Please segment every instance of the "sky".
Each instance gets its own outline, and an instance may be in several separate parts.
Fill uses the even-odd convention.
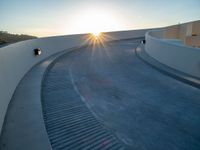
[[[59,35],[87,33],[112,31],[127,30],[158,27],[166,26],[181,23],[197,20],[200,20],[200,0],[0,0],[0,31],[6,31],[17,34],[28,34],[40,37]]]

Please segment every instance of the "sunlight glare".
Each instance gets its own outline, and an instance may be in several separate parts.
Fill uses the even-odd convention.
[[[77,33],[92,33],[97,37],[98,37],[100,32],[104,32],[108,31],[119,30],[121,27],[121,22],[119,22],[119,20],[113,12],[102,9],[94,8],[96,9],[92,8],[91,9],[83,10],[80,11],[80,13],[78,13],[70,19],[70,25],[68,22],[68,27],[69,25],[71,26],[70,29],[72,30],[76,30]]]
[[[95,32],[91,33],[95,38],[97,40],[100,36],[101,32]]]
[[[98,37],[100,34],[100,32],[93,32],[92,34],[96,37]]]

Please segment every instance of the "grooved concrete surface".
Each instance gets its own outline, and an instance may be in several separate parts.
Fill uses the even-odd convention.
[[[45,123],[47,130],[53,149],[93,149],[113,149],[164,150],[200,150],[200,90],[163,74],[148,66],[135,55],[135,49],[139,43],[137,39],[110,43],[103,46],[98,46],[95,48],[90,47],[72,52],[61,57],[55,63],[48,71],[45,77],[42,88],[42,100]]]

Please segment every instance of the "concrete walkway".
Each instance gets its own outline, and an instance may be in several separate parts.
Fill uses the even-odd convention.
[[[140,39],[110,42],[104,45],[91,46],[60,55],[53,63],[54,57],[34,67],[24,78],[20,83],[16,90],[8,110],[0,141],[0,150],[49,150],[53,149],[80,150],[124,150],[122,149],[133,150],[137,149],[142,150],[200,150],[200,89],[170,77],[151,67],[145,63],[136,55],[135,50],[140,43]],[[43,74],[50,63],[51,65],[46,72],[42,81]]]
[[[135,49],[138,45],[140,41],[134,40],[120,41],[108,44],[104,47],[100,46],[95,48],[90,47],[62,56],[47,73],[45,79],[43,86],[42,98],[46,127],[54,150],[55,149],[120,149],[115,147],[116,143],[121,145],[123,149],[144,149],[153,150],[157,149],[168,150],[181,150],[186,149],[199,150],[200,146],[200,100],[199,102],[200,93],[199,89],[170,77],[163,74],[146,64],[139,58],[135,55]],[[95,116],[97,121],[101,123],[101,129],[96,130],[91,127],[86,125],[87,121],[82,120],[81,115],[87,118],[84,113]],[[100,135],[102,128],[106,130],[106,135],[113,137],[113,141],[108,140],[107,144],[103,139],[108,137],[99,137],[94,135]],[[74,129],[69,128],[68,125],[80,122],[79,125]],[[89,131],[81,136],[82,131]],[[89,141],[94,138],[93,144]],[[69,109],[73,105],[73,110]]]

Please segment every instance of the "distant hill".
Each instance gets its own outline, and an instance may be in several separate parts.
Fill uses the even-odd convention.
[[[6,31],[0,31],[0,45],[5,44],[7,44],[17,42],[26,40],[30,39],[34,39],[38,37],[34,36],[33,36],[21,34],[13,34],[9,33]]]

